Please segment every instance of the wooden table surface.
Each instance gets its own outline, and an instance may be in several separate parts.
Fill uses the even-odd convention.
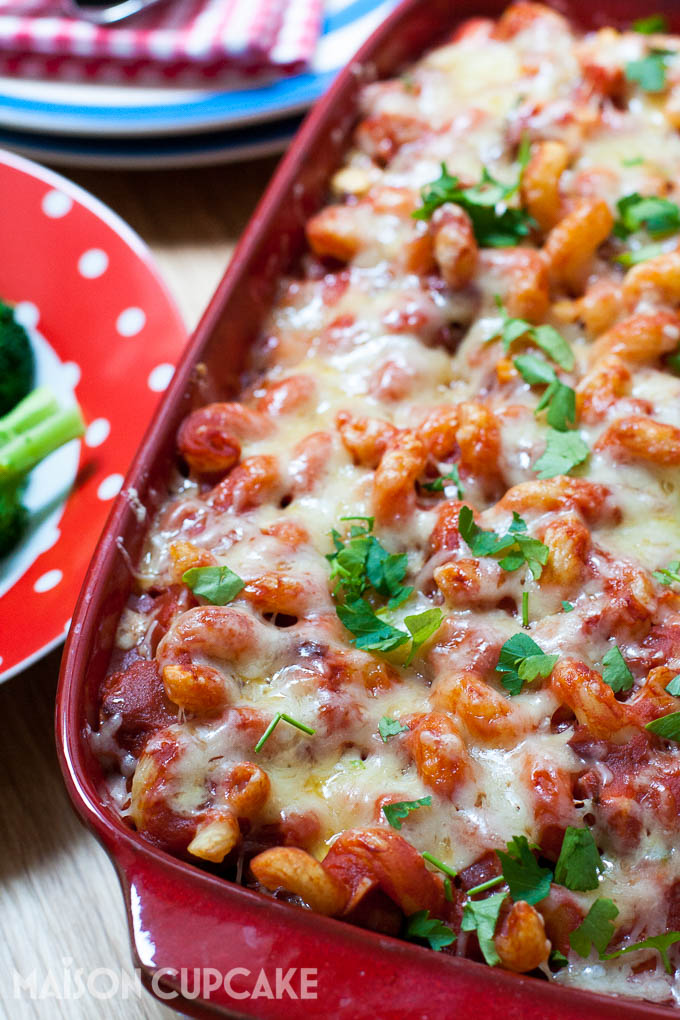
[[[0,1016],[13,1020],[167,1020],[178,1015],[148,996],[98,1000],[87,992],[79,998],[57,998],[55,992],[76,984],[76,970],[86,976],[98,968],[123,968],[132,975],[132,964],[122,898],[112,865],[95,840],[77,821],[63,787],[56,757],[53,730],[54,704],[61,648],[0,687]],[[195,326],[226,266],[229,256],[277,162],[273,158],[229,166],[180,171],[140,172],[65,171],[65,175],[92,192],[126,220],[150,246],[190,330]],[[15,974],[26,980],[34,970],[38,997],[34,999],[19,987],[19,998],[15,994]]]

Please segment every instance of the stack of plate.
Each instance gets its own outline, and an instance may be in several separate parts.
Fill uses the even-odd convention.
[[[302,113],[328,88],[335,75],[394,6],[395,0],[326,0],[323,28],[312,63],[303,73],[284,78],[252,79],[247,85],[218,91],[201,88],[145,87],[104,84],[98,85],[0,77],[0,145],[44,162],[65,165],[138,168],[184,166],[240,159],[282,151],[296,130]]]

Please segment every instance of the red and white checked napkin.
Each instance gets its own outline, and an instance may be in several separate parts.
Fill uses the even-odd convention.
[[[118,25],[101,27],[62,14],[54,0],[0,0],[0,68],[1,72],[67,78],[146,80],[150,70],[160,71],[165,78],[185,77],[184,72],[194,69],[209,77],[231,70],[243,76],[265,71],[284,72],[297,70],[310,60],[321,28],[322,0],[171,0]]]

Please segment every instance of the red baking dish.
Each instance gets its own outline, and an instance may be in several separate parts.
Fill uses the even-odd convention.
[[[432,1020],[475,1014],[487,1020],[568,1020],[678,1017],[673,1009],[561,987],[414,946],[280,903],[208,874],[153,847],[123,824],[102,789],[102,771],[87,742],[87,722],[94,723],[97,689],[106,672],[116,624],[132,582],[122,545],[135,561],[147,525],[131,489],[151,513],[161,500],[173,456],[176,428],[190,407],[231,391],[279,275],[302,249],[304,222],[322,203],[329,176],[340,160],[355,119],[357,95],[362,82],[394,73],[444,36],[461,18],[500,14],[506,0],[405,0],[375,33],[308,118],[260,204],[189,347],[129,473],[92,562],[78,603],[64,657],[57,706],[57,734],[62,769],[75,808],[111,855],[124,889],[135,959],[146,985],[168,1004],[190,1015],[273,1018],[424,1018]],[[639,0],[601,0],[596,9],[580,0],[562,0],[556,6],[586,27],[630,20],[649,11]],[[680,30],[680,10],[673,0],[653,5],[667,15],[674,30]],[[201,995],[196,996],[194,968],[204,968]],[[190,975],[182,994],[181,972]]]

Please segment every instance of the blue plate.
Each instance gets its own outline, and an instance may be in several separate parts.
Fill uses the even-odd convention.
[[[395,5],[396,0],[329,0],[326,5],[323,28],[311,66],[298,75],[261,82],[255,86],[218,91],[193,88],[146,87],[117,85],[98,85],[0,77],[0,128],[58,136],[76,135],[85,138],[127,138],[199,133],[271,121],[302,112],[327,89],[336,74]],[[9,138],[1,136],[0,143],[13,147]]]
[[[194,166],[233,162],[282,152],[288,146],[302,119],[296,116],[260,125],[194,135],[164,138],[155,136],[148,139],[124,139],[92,138],[73,136],[47,136],[11,130],[0,130],[0,147],[11,150],[39,162],[62,166],[75,166],[111,169],[153,169]]]

